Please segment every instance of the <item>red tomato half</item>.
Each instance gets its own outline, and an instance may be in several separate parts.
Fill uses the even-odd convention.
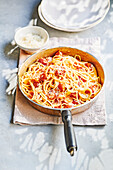
[[[47,77],[45,73],[43,73],[40,75],[39,82],[44,82],[45,79],[47,79]]]
[[[58,88],[59,88],[62,93],[63,91],[63,84],[59,82]]]
[[[62,52],[58,51],[54,54],[57,55],[61,55],[62,57]]]
[[[43,58],[41,58],[37,61],[39,62],[43,64],[43,65],[47,65],[47,60]]]

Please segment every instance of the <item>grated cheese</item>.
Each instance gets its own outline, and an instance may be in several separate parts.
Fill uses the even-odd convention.
[[[28,48],[37,48],[43,45],[44,41],[44,38],[37,34],[30,33],[26,34],[26,35],[21,37],[20,40],[20,44],[25,47]]]

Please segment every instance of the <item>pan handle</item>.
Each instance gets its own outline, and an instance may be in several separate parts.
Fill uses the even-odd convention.
[[[74,131],[72,123],[72,118],[71,111],[69,110],[63,110],[61,114],[62,114],[62,120],[64,124],[64,131],[65,139],[67,150],[70,154],[72,157],[74,154],[74,149],[77,150],[77,144]]]

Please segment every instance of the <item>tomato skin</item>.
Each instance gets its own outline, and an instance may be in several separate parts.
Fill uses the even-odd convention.
[[[91,63],[85,63],[85,66],[89,68],[90,67],[91,69],[92,65]]]
[[[34,92],[30,91],[28,96],[31,100],[34,94]]]
[[[39,62],[46,66],[47,64],[47,60],[43,58],[41,58],[37,61]]]
[[[70,97],[75,98],[77,98],[76,93],[76,92],[73,93],[72,94],[71,92]]]
[[[32,97],[34,94],[34,92],[31,91],[30,94]]]
[[[36,89],[39,85],[39,82],[33,82],[33,84],[35,87]]]
[[[58,88],[59,88],[62,93],[63,91],[63,84],[59,82]]]
[[[72,104],[73,103],[74,104],[78,104],[78,101],[77,100],[73,100]]]
[[[64,70],[56,70],[55,72],[55,76],[60,76],[60,75],[64,76],[66,71]]]
[[[93,67],[94,66],[90,63],[85,63],[85,66],[89,68],[90,71],[92,71]]]
[[[61,52],[59,50],[54,54],[56,55],[58,55],[62,56],[62,52]]]
[[[32,82],[35,88],[37,88],[39,86],[39,82],[34,79],[33,78]]]
[[[61,108],[62,107],[61,104],[60,105],[53,107],[56,108]]]
[[[77,70],[82,69],[83,69],[83,67],[75,65],[73,65]]]
[[[44,82],[45,79],[47,79],[47,77],[45,73],[43,73],[40,75],[39,82]]]
[[[79,86],[82,84],[79,80],[78,85]]]
[[[66,104],[64,108],[70,108],[74,106],[70,104]]]
[[[78,76],[80,80],[83,80],[81,81],[86,82],[86,80],[80,76]]]
[[[85,91],[86,94],[90,94],[90,91],[88,90]]]
[[[53,61],[52,60],[52,57],[49,57],[45,58],[41,58],[37,61],[39,62],[46,66],[50,63],[49,62]]]
[[[59,73],[57,69],[55,72],[55,76],[59,76]]]
[[[39,85],[39,83],[38,82],[34,82],[33,84],[35,87],[36,89]]]

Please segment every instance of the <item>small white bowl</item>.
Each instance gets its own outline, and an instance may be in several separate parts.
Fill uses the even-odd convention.
[[[49,39],[49,35],[46,30],[41,27],[37,26],[29,26],[21,28],[20,29],[16,31],[14,38],[15,41],[18,46],[19,47],[25,51],[29,53],[33,53],[44,47],[47,43]],[[30,38],[31,38],[29,42],[28,39]],[[27,42],[26,40],[27,38]]]

